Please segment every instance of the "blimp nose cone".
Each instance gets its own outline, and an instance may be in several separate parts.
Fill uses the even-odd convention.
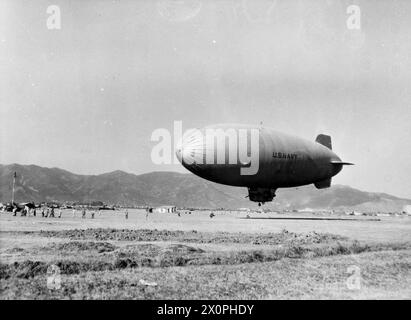
[[[192,165],[201,164],[203,159],[203,150],[204,148],[202,136],[197,132],[192,132],[184,137],[177,145],[176,152],[176,156],[179,161],[186,167],[188,167]]]

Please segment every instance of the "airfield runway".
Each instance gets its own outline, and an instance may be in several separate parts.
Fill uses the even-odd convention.
[[[14,217],[9,213],[0,213],[0,298],[7,299],[31,298],[110,299],[132,298],[137,299],[189,299],[193,298],[216,299],[244,299],[341,298],[346,299],[369,298],[411,298],[411,217],[394,217],[337,216],[310,214],[289,214],[213,211],[215,216],[210,219],[210,211],[193,211],[191,215],[182,210],[180,216],[172,213],[150,213],[147,219],[145,210],[129,210],[129,218],[125,219],[124,211],[98,211],[93,219],[82,219],[79,210],[74,217],[71,210],[64,210],[62,218]],[[59,282],[49,281],[58,276]]]

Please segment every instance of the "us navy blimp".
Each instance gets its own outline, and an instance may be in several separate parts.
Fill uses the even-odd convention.
[[[314,142],[276,131],[268,127],[234,124],[218,124],[199,129],[192,129],[185,133],[176,150],[176,156],[183,166],[193,173],[205,179],[222,184],[248,188],[248,196],[250,200],[256,202],[260,205],[273,200],[277,189],[313,184],[319,189],[328,188],[331,184],[331,178],[341,171],[344,165],[351,165],[352,163],[342,161],[332,150],[331,137],[323,134],[318,135]]]

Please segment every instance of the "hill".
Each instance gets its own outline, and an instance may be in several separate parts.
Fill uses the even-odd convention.
[[[216,184],[202,179],[194,175],[171,172],[155,172],[139,175],[118,171],[97,175],[79,175],[57,168],[47,168],[34,165],[26,165],[12,164],[10,165],[0,165],[0,202],[8,202],[11,198],[11,188],[13,173],[17,172],[15,191],[15,200],[19,202],[28,201],[93,201],[100,200],[110,204],[133,205],[157,205],[174,204],[178,206],[212,208],[233,208],[246,207],[253,208],[257,206],[246,198],[247,192],[246,188],[238,188]],[[330,188],[319,190],[311,186],[287,189],[279,189],[274,202],[266,205],[267,208],[278,209],[333,209],[388,212],[393,211],[401,211],[404,206],[411,203],[410,199],[403,199],[387,194],[361,191],[347,186],[335,185]]]

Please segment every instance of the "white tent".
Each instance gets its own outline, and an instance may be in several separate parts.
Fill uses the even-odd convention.
[[[411,205],[405,205],[403,209],[403,210],[406,214],[411,215]]]

